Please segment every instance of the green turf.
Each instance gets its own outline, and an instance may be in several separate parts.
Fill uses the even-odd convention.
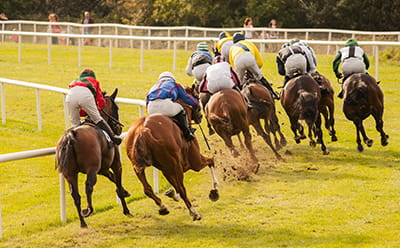
[[[365,121],[367,134],[375,141],[373,146],[360,153],[356,150],[355,129],[352,123],[345,118],[341,109],[342,101],[335,97],[338,142],[331,142],[324,129],[324,136],[330,155],[322,155],[320,148],[310,148],[307,141],[297,144],[293,141],[287,118],[278,101],[276,105],[282,129],[288,141],[287,147],[280,151],[286,162],[277,161],[268,147],[252,130],[254,143],[260,163],[260,172],[249,181],[238,181],[228,177],[224,181],[221,167],[229,165],[242,166],[247,156],[244,149],[238,159],[231,158],[221,139],[215,135],[209,137],[212,150],[208,151],[200,131],[195,132],[204,154],[215,157],[220,183],[220,200],[215,202],[208,201],[208,192],[211,186],[210,172],[206,169],[199,173],[189,172],[184,175],[189,196],[204,219],[193,223],[183,202],[176,203],[161,196],[171,211],[168,216],[159,216],[157,208],[153,201],[144,196],[142,188],[131,168],[123,147],[123,184],[132,195],[127,202],[133,217],[127,217],[122,214],[122,207],[116,203],[115,188],[107,179],[100,177],[95,187],[93,198],[95,213],[87,219],[89,229],[81,229],[72,198],[67,194],[67,223],[60,222],[58,173],[54,168],[54,156],[0,163],[0,196],[3,225],[3,237],[0,241],[0,247],[238,247],[399,247],[400,214],[399,201],[400,174],[398,126],[400,109],[398,87],[399,64],[381,61],[379,66],[381,86],[385,95],[384,129],[390,135],[389,146],[382,147],[372,117]],[[109,48],[82,47],[82,68],[77,67],[77,47],[53,46],[51,62],[48,66],[46,46],[22,44],[22,62],[18,62],[17,44],[0,43],[0,77],[67,88],[70,81],[76,78],[81,70],[88,67],[95,71],[103,89],[111,93],[115,87],[119,88],[119,97],[144,99],[146,92],[157,79],[159,73],[166,70],[172,70],[173,52],[168,50],[145,50],[144,71],[140,71],[140,49],[113,49],[113,68],[109,68]],[[5,85],[7,121],[0,126],[0,154],[54,146],[65,127],[62,96],[56,93],[41,91],[43,131],[37,131],[37,123],[35,89]],[[275,54],[264,54],[264,74],[277,87],[283,79],[276,72]],[[190,51],[178,50],[176,77],[182,84],[191,85],[192,78],[185,75],[184,70]],[[331,70],[332,55],[318,55],[318,69],[331,80],[336,91],[339,87]],[[124,131],[128,130],[129,126],[138,116],[138,107],[120,103],[121,121],[125,124]],[[165,180],[160,176],[161,192],[167,188]],[[83,196],[84,176],[80,176],[80,188]],[[370,73],[375,76],[375,66],[372,62]],[[150,181],[153,171],[148,169]],[[204,121],[202,127],[207,131]]]

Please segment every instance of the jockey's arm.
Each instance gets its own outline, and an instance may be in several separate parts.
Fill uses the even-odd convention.
[[[366,54],[367,53],[363,53],[363,60],[365,64],[367,70],[369,68],[370,64],[369,60]]]
[[[340,74],[338,70],[339,66],[341,62],[341,57],[342,55],[340,51],[339,50],[333,61],[333,65],[332,63],[334,74],[335,72],[336,77]]]
[[[277,67],[278,69],[278,73],[283,76],[285,76],[286,72],[285,71],[285,66],[283,62],[282,61],[278,55],[276,58]]]
[[[192,69],[192,57],[189,57],[187,65],[185,71],[188,76],[193,76]]]

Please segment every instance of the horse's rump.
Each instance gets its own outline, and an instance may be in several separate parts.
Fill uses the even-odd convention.
[[[353,75],[347,79],[344,83],[343,87],[344,95],[344,103],[350,105],[368,105],[368,93],[369,95],[368,85],[364,82],[360,76],[360,75],[355,74],[357,75]]]
[[[319,112],[318,111],[318,107],[319,99],[317,95],[317,94],[309,92],[302,90],[300,90],[298,95],[298,99],[296,102],[296,109],[298,109],[300,114],[299,119],[305,120],[310,119],[315,120],[317,117]]]

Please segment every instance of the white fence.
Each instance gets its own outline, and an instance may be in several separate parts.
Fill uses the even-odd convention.
[[[13,35],[17,35],[21,37],[29,36],[38,36],[47,38],[48,54],[48,64],[51,64],[51,47],[58,47],[51,44],[51,37],[58,36],[56,37],[74,38],[78,39],[78,43],[77,47],[78,51],[78,66],[81,67],[82,55],[82,39],[86,38],[97,39],[105,39],[109,40],[109,67],[112,68],[113,60],[112,47],[113,49],[113,40],[121,40],[140,41],[140,70],[144,71],[144,41],[168,41],[173,42],[173,57],[172,70],[176,72],[177,52],[177,42],[188,41],[208,41],[214,42],[218,39],[214,37],[157,37],[141,36],[119,35],[88,35],[66,34],[45,33],[10,31],[0,31],[0,34]],[[379,53],[380,47],[395,46],[400,46],[400,41],[359,41],[359,46],[368,46],[372,47],[372,53],[375,57],[375,64],[376,78],[379,79]],[[259,44],[261,53],[264,54],[264,48],[266,44],[282,44],[289,41],[286,39],[252,39],[252,42]],[[329,47],[331,46],[335,46],[337,51],[339,46],[343,46],[343,41],[306,40],[305,41],[311,45],[320,45]],[[21,38],[18,41],[18,61],[22,61],[22,53],[21,51],[22,43]]]
[[[6,111],[5,90],[4,85],[9,84],[32,88],[36,89],[36,100],[38,124],[38,130],[42,130],[42,124],[40,100],[40,90],[46,90],[63,94],[65,104],[65,97],[68,92],[67,89],[27,82],[8,79],[4,78],[0,78],[1,90],[1,100],[2,122],[3,124],[6,123]],[[34,157],[50,155],[55,153],[55,146],[50,148],[46,148],[28,151],[24,151],[20,152],[5,154],[0,154],[0,163],[14,160],[30,158]],[[62,174],[59,174],[60,188],[60,216],[62,222],[66,222],[65,191],[65,182]],[[116,102],[120,103],[133,104],[139,106],[139,115],[143,117],[144,111],[145,101],[136,99],[121,98],[117,97]],[[158,172],[155,168],[153,172],[154,184],[154,189],[158,194]],[[68,114],[64,103],[64,113],[66,129],[69,127]],[[1,202],[0,204],[0,238],[2,238],[2,227],[1,206]],[[125,137],[126,133],[122,133],[121,137]]]

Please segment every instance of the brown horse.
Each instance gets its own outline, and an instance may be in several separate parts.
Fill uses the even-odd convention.
[[[334,127],[335,122],[334,115],[334,91],[332,86],[330,82],[326,77],[321,74],[317,72],[315,73],[311,73],[311,75],[314,79],[319,85],[321,90],[320,109],[319,107],[320,113],[324,116],[325,122],[325,127],[329,132],[330,137],[331,135],[331,141],[337,141],[336,131]]]
[[[369,147],[373,145],[373,140],[368,138],[364,129],[363,122],[364,119],[371,115],[374,117],[376,124],[376,128],[381,136],[381,146],[387,146],[389,137],[383,130],[383,122],[382,118],[384,109],[384,97],[382,91],[374,78],[368,74],[364,73],[360,73],[352,75],[346,79],[343,85],[344,95],[343,110],[346,118],[352,121],[356,127],[357,138],[356,141],[358,145],[357,148],[361,153],[364,149],[361,143],[360,132],[363,137],[363,141]]]
[[[56,166],[68,182],[73,199],[80,219],[81,227],[88,227],[83,217],[87,217],[93,212],[92,199],[93,188],[97,181],[97,174],[103,175],[113,182],[117,188],[116,192],[122,204],[124,215],[131,215],[124,198],[130,195],[123,187],[121,181],[122,169],[119,150],[117,145],[110,145],[102,131],[92,125],[81,125],[81,126],[67,130],[63,135],[58,142],[56,150]],[[118,120],[118,106],[114,103],[117,93],[117,88],[111,96],[105,96],[106,106],[101,113],[102,117],[110,126],[117,135],[121,134],[122,126]],[[81,198],[78,188],[78,173],[80,172],[87,175],[86,184],[86,193],[88,205],[86,209],[81,209]]]
[[[248,116],[249,124],[254,127],[258,135],[260,135],[273,151],[275,155],[278,159],[283,159],[277,151],[286,145],[287,143],[286,139],[281,131],[277,116],[276,115],[274,99],[272,97],[270,92],[263,86],[257,83],[253,82],[247,82],[243,88],[241,92],[247,100],[251,103],[252,107],[248,112]],[[275,146],[271,143],[270,133],[274,134],[274,140]],[[264,121],[264,129],[262,126],[260,121],[262,118]],[[277,134],[279,135],[280,139],[278,139]]]
[[[327,150],[322,138],[321,121],[321,117],[319,111],[319,104],[321,97],[320,88],[316,81],[309,75],[301,75],[289,80],[286,84],[282,92],[281,99],[281,103],[287,114],[290,120],[292,130],[295,136],[294,139],[299,144],[301,139],[305,139],[304,130],[303,126],[299,122],[299,120],[304,120],[308,127],[308,138],[309,136],[311,146],[316,146],[316,143],[321,143],[321,149],[324,155],[329,154],[328,150]],[[313,133],[317,138],[317,142],[313,139]],[[299,132],[300,136],[296,133]]]
[[[236,158],[239,154],[233,144],[231,137],[235,135],[238,135],[242,132],[244,136],[246,146],[253,161],[258,161],[255,155],[255,152],[252,145],[251,136],[249,129],[249,123],[247,115],[247,105],[241,93],[233,89],[224,89],[212,95],[208,103],[205,108],[206,116],[207,120],[217,133],[224,141],[226,146],[230,149],[232,155]]]
[[[194,220],[200,220],[201,216],[196,210],[189,199],[183,181],[185,172],[190,169],[198,172],[206,166],[210,166],[213,180],[213,188],[210,193],[210,200],[218,200],[218,193],[217,189],[218,183],[214,169],[214,159],[205,157],[201,154],[199,145],[196,139],[190,142],[186,141],[179,127],[174,123],[170,117],[160,114],[153,114],[146,117],[142,117],[133,123],[129,130],[125,140],[127,153],[137,177],[143,185],[145,194],[154,200],[159,207],[159,215],[165,215],[169,213],[168,209],[162,202],[160,198],[155,195],[152,188],[146,179],[145,168],[152,165],[161,171],[168,181],[184,201],[190,213]],[[181,103],[184,107],[188,117],[190,117],[197,123],[201,123],[201,113],[199,108],[192,112],[191,106]]]

